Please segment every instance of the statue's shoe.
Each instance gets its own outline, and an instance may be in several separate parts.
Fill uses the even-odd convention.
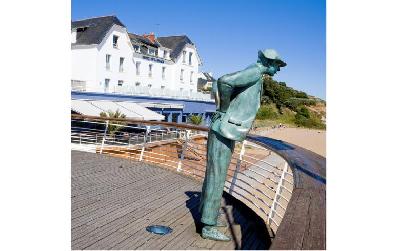
[[[224,220],[220,218],[218,218],[217,221],[216,226],[219,227],[227,227],[228,226],[225,220]]]
[[[227,236],[221,232],[215,227],[211,226],[206,226],[202,228],[202,235],[201,233],[202,238],[207,239],[218,241],[231,241],[231,238]]]

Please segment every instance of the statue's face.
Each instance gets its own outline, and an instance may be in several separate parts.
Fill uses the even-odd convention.
[[[259,61],[266,69],[265,74],[270,75],[268,76],[272,76],[278,71],[280,71],[280,67],[275,60],[268,59],[264,57],[259,57]]]
[[[266,67],[266,74],[270,75],[268,76],[272,76],[278,71],[280,71],[280,68],[278,64],[274,62],[270,62]]]

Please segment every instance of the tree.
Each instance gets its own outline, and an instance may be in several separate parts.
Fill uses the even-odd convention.
[[[189,122],[189,123],[197,125],[201,125],[203,121],[203,120],[202,116],[198,115],[191,115],[188,120]]]
[[[113,124],[114,125],[109,124],[108,126],[107,133],[112,135],[123,128],[123,125],[127,125],[126,124],[125,122],[114,121],[109,122]],[[102,112],[100,113],[100,117],[111,118],[126,118],[126,115],[121,113],[118,109],[114,112],[110,110],[106,112]],[[121,126],[119,126],[120,124]],[[117,124],[119,125],[116,125]]]

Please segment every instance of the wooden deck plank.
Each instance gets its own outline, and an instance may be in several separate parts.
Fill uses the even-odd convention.
[[[167,189],[162,192],[159,192],[156,197],[154,195],[146,197],[146,200],[137,201],[129,205],[114,211],[109,212],[103,216],[92,222],[94,222],[91,227],[91,231],[100,231],[98,232],[104,231],[103,225],[108,228],[114,229],[118,226],[116,226],[112,223],[115,219],[119,219],[118,212],[121,212],[120,215],[127,214],[131,214],[130,218],[135,219],[138,217],[143,217],[147,211],[143,209],[145,204],[153,202],[154,200],[165,199],[165,196],[174,191],[173,189]],[[73,231],[79,232],[79,228],[74,228]],[[78,235],[82,237],[82,233]],[[127,209],[129,211],[123,211]],[[95,230],[99,228],[99,230]]]
[[[200,218],[198,208],[200,197],[201,183],[191,178],[141,162],[136,162],[103,155],[72,151],[72,188],[73,192],[71,208],[72,225],[71,242],[73,249],[190,249],[203,248],[211,249],[217,242],[221,249],[231,249],[235,248],[235,243],[223,243],[208,240],[203,240],[197,230],[196,225]],[[174,230],[171,234],[163,236],[156,235],[146,232],[145,227],[152,224],[160,224],[169,226]],[[233,210],[233,218],[246,220],[246,216],[242,216],[238,210]],[[235,234],[239,236],[243,228],[236,226]],[[257,230],[244,228],[250,233]],[[256,238],[253,243],[257,243]]]
[[[147,209],[140,211],[146,213],[139,217],[135,217],[134,221],[129,222],[123,226],[117,227],[112,227],[112,231],[117,231],[128,235],[127,239],[132,237],[136,242],[138,237],[146,234],[145,227],[152,224],[152,220],[157,220],[160,215],[164,214],[168,214],[170,209],[171,211],[174,208],[169,208],[169,210],[158,211],[153,208]],[[108,245],[110,237],[106,236],[98,242],[104,243],[104,249],[110,249],[117,245],[121,242],[125,240],[121,239],[113,245]],[[164,196],[162,199],[163,202],[170,200],[173,205],[176,200],[172,197],[177,195],[172,193],[170,197]],[[109,226],[106,227],[110,228]]]

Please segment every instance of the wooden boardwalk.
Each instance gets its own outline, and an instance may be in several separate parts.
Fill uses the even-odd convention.
[[[220,229],[233,237],[232,242],[218,242],[202,239],[199,233],[200,229],[198,207],[200,199],[201,183],[183,175],[144,163],[92,153],[72,151],[72,186],[71,229],[72,249],[217,249],[268,249],[271,244],[267,229],[262,220],[239,201],[225,194],[223,204],[223,208],[229,227]],[[149,233],[145,230],[146,226],[155,224],[170,226],[174,231],[170,234],[162,236]]]

